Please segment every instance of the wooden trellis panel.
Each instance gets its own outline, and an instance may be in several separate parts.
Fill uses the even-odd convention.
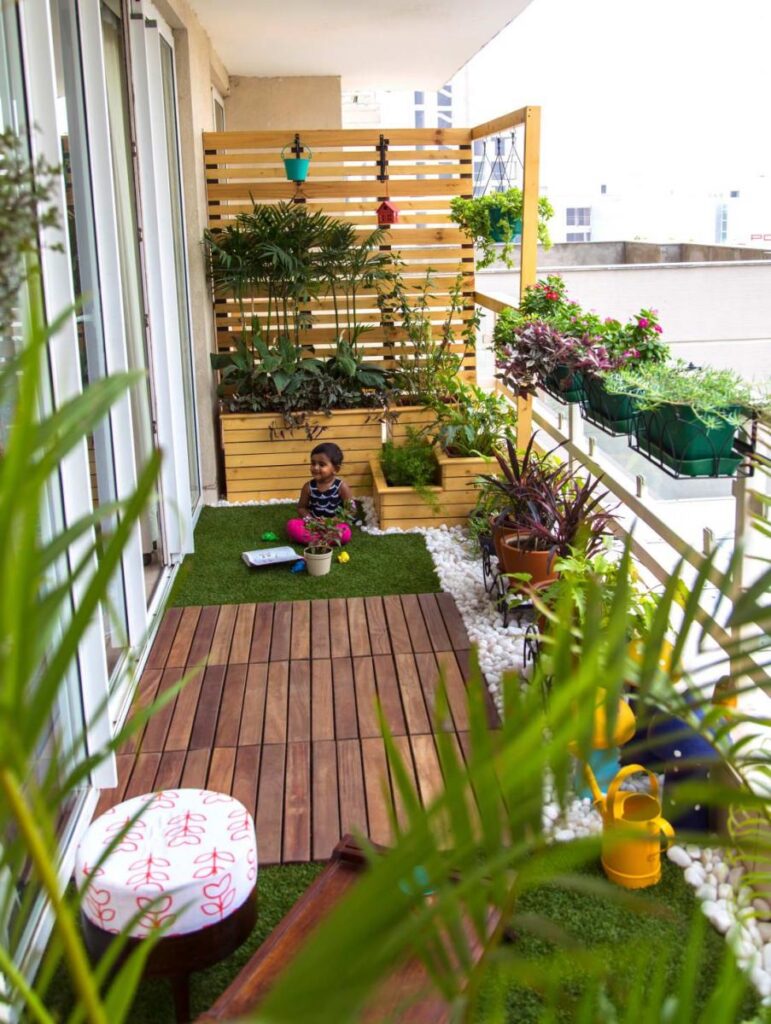
[[[389,197],[400,210],[400,222],[388,229],[385,248],[398,252],[404,262],[403,273],[408,290],[417,290],[424,281],[427,270],[432,267],[434,283],[430,305],[433,337],[440,338],[450,307],[450,291],[461,274],[462,306],[452,318],[458,353],[463,351],[462,324],[474,315],[474,247],[450,219],[450,200],[456,196],[471,196],[473,189],[473,157],[471,129],[351,129],[300,131],[301,142],[314,152],[307,181],[299,185],[286,181],[280,150],[294,140],[295,130],[275,131],[204,133],[205,167],[210,228],[221,227],[241,212],[250,212],[252,204],[295,200],[355,224],[362,236],[377,228],[376,210],[382,200]],[[414,350],[399,324],[384,327],[374,291],[357,296],[355,321],[371,327],[360,340],[370,360],[392,365],[395,356],[410,356]],[[312,327],[301,334],[303,341],[315,355],[324,356],[335,343],[335,323],[332,299],[324,297],[311,304]],[[227,351],[241,320],[235,302],[217,297],[214,302],[218,347]],[[379,180],[379,144],[381,133],[388,141],[387,183]],[[475,371],[475,353],[465,353],[465,371]],[[258,314],[266,307],[265,299],[257,296],[253,307]]]

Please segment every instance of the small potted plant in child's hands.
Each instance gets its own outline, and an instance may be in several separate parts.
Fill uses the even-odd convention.
[[[303,521],[306,529],[310,535],[310,541],[303,552],[308,574],[312,576],[319,576],[328,574],[331,568],[334,547],[340,547],[343,543],[340,527],[351,518],[347,511],[328,518],[309,516],[305,517]]]

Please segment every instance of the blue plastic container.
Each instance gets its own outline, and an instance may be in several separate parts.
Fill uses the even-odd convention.
[[[312,152],[308,146],[303,147],[308,152],[308,157],[287,157],[283,154],[289,149],[289,144],[282,149],[281,157],[284,163],[286,176],[289,181],[298,182],[304,182],[307,177],[310,161],[312,158]]]

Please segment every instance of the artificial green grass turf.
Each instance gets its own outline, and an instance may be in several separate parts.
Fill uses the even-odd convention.
[[[665,913],[641,914],[600,896],[557,886],[541,886],[524,893],[517,907],[518,915],[532,914],[550,921],[568,935],[580,950],[596,950],[601,960],[609,969],[608,997],[621,1009],[632,988],[634,970],[640,966],[640,955],[666,960],[668,982],[666,992],[674,994],[685,959],[694,916],[700,912],[696,898],[684,879],[682,870],[664,858],[662,862],[662,880],[657,886],[633,892],[635,897],[664,909]],[[534,991],[512,983],[503,970],[497,975],[489,974],[480,993],[481,999],[475,1017],[477,1024],[498,1020],[495,1011],[503,1005],[506,1024],[533,1024],[542,1020],[545,1008],[541,999]],[[707,924],[705,931],[697,984],[692,1005],[692,1020],[698,1020],[715,985],[728,948],[725,939]],[[516,954],[534,962],[554,954],[554,947],[547,941],[517,926]],[[758,1005],[758,996],[749,985],[738,1021],[751,1018]],[[576,1010],[566,1004],[548,1018],[551,1024],[569,1024],[575,1020]],[[599,862],[579,869],[576,873],[589,878],[604,879]],[[583,990],[579,971],[564,990],[577,999]]]
[[[191,1019],[195,1019],[208,1009],[236,976],[247,961],[326,865],[319,863],[261,867],[258,878],[258,917],[256,925],[249,938],[231,957],[203,971],[193,973],[190,977]],[[126,1024],[174,1024],[175,1018],[170,986],[164,979],[150,979],[140,983],[132,1008],[126,1019]],[[60,967],[44,1005],[60,1020],[64,1022],[73,1008],[73,993],[68,975]]]
[[[178,606],[227,604],[438,592],[441,588],[423,537],[417,534],[371,536],[354,527],[351,541],[343,549],[351,556],[348,564],[339,564],[334,556],[331,572],[323,577],[310,577],[307,572],[291,573],[291,563],[257,569],[249,569],[241,559],[241,552],[286,544],[285,523],[296,514],[296,506],[287,504],[233,508],[203,508],[195,532],[195,554],[186,556],[178,573],[168,605]],[[267,530],[278,534],[279,541],[264,542],[259,538]],[[300,559],[302,548],[295,546]]]

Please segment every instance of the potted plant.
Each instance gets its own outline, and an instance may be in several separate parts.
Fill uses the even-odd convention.
[[[433,407],[436,417],[436,424],[433,430],[435,441],[447,456],[460,459],[490,458],[505,439],[514,439],[516,430],[516,409],[504,395],[488,392],[474,385],[461,381],[457,377],[448,382],[448,401],[434,401]]]
[[[733,371],[693,367],[679,360],[671,363],[656,362],[637,365],[607,373],[603,381],[608,393],[630,397],[636,410],[635,435],[638,450],[679,474],[690,476],[734,475],[744,456],[733,447],[739,431],[754,411],[768,406],[768,397],[754,395],[751,386]]]
[[[576,378],[583,361],[584,353],[583,343],[577,339],[566,337],[547,321],[538,319],[526,319],[512,329],[510,335],[504,332],[514,319],[510,319],[498,333],[496,344],[498,354],[496,364],[498,371],[496,375],[508,387],[521,396],[535,393],[539,387],[546,387],[562,394],[564,400],[577,400],[576,390],[580,385]]]
[[[603,503],[608,495],[607,491],[597,491],[602,478],[579,477],[565,467],[552,479],[552,486],[540,488],[531,495],[519,520],[519,532],[502,538],[503,570],[515,575],[519,582],[528,573],[533,584],[555,578],[558,573],[556,559],[569,553],[570,549],[580,544],[581,550],[590,555],[598,550],[609,529],[613,514],[604,508]]]
[[[597,333],[596,342],[583,369],[584,413],[590,420],[614,435],[629,433],[634,421],[634,407],[630,396],[609,393],[605,385],[605,377],[608,372],[645,363],[660,362],[667,358],[668,348],[661,340],[662,330],[654,310],[643,309],[625,325],[612,318],[607,318]]]
[[[400,445],[390,440],[385,443],[379,456],[370,458],[373,480],[375,506],[381,528],[386,529],[396,526],[406,528],[423,525],[435,525],[445,521],[445,511],[441,503],[441,473],[434,445],[425,432],[407,426],[405,440]]]
[[[349,517],[345,514],[339,514],[333,517],[323,518],[308,516],[302,521],[311,537],[309,544],[302,550],[309,576],[322,576],[330,572],[334,548],[341,546],[342,542],[339,528],[341,524],[347,522]]]
[[[489,490],[488,500],[495,509],[495,514],[491,519],[490,526],[499,563],[503,564],[502,540],[506,536],[521,531],[521,520],[533,495],[540,489],[557,485],[557,477],[562,469],[549,454],[539,454],[535,447],[536,434],[533,434],[521,456],[510,438],[506,440],[505,450],[496,450],[495,457],[501,472],[500,476],[485,474],[481,479]],[[497,493],[501,496],[496,507],[492,496]]]
[[[557,558],[555,564],[557,578],[538,590],[535,600],[544,616],[545,633],[558,610],[568,606],[574,608],[577,625],[583,626],[587,605],[587,591],[591,587],[600,599],[594,605],[600,609],[599,629],[607,628],[613,602],[616,598],[623,572],[626,574],[627,616],[626,639],[630,646],[630,654],[647,637],[657,605],[657,598],[653,591],[643,583],[631,557],[623,558],[620,552],[612,550],[608,537],[601,547],[590,554],[580,546],[571,546],[566,554]]]
[[[390,277],[389,258],[378,250],[382,232],[375,231],[360,239],[351,225],[294,203],[257,205],[224,228],[205,232],[204,241],[214,293],[230,300],[217,315],[220,325],[225,324],[228,349],[212,355],[212,366],[220,372],[221,428],[228,498],[239,500],[294,497],[306,477],[307,443],[334,423],[335,439],[356,453],[348,465],[347,477],[357,497],[371,492],[369,456],[380,450],[383,420],[390,396],[390,373],[365,361],[360,339],[363,328],[356,323],[358,295]],[[324,352],[315,351],[307,340],[313,300],[328,299],[334,312],[335,336]]]
[[[515,241],[521,233],[523,210],[523,193],[519,188],[513,187],[507,190],[469,199],[455,197],[451,202],[451,218],[480,249],[482,258],[478,262],[479,269],[483,269],[499,259],[508,267],[513,266],[513,255]],[[541,196],[538,201],[538,240],[547,250],[551,243],[546,222],[555,214],[549,199]],[[502,243],[501,251],[495,247]]]
[[[479,311],[465,321],[459,333],[456,322],[465,304],[460,274],[450,289],[449,307],[443,317],[440,337],[436,338],[435,314],[433,305],[434,271],[429,267],[422,282],[408,290],[398,268],[387,290],[381,293],[380,305],[383,321],[400,327],[399,336],[394,338],[394,366],[391,383],[392,404],[387,421],[389,438],[397,442],[405,439],[409,426],[419,430],[432,427],[436,421],[436,409],[452,401],[451,391],[462,369],[465,353],[474,351],[476,330],[479,323]]]
[[[502,472],[502,479],[490,481],[506,495],[508,502],[493,523],[496,551],[504,572],[512,575],[516,587],[522,587],[524,579],[534,584],[554,578],[556,557],[565,555],[579,541],[588,555],[596,551],[608,529],[613,514],[602,506],[608,491],[598,492],[600,478],[580,477],[563,464],[555,464],[552,453],[540,456],[533,453],[534,434],[521,458],[510,443],[507,447],[508,458],[499,452],[497,456]]]

